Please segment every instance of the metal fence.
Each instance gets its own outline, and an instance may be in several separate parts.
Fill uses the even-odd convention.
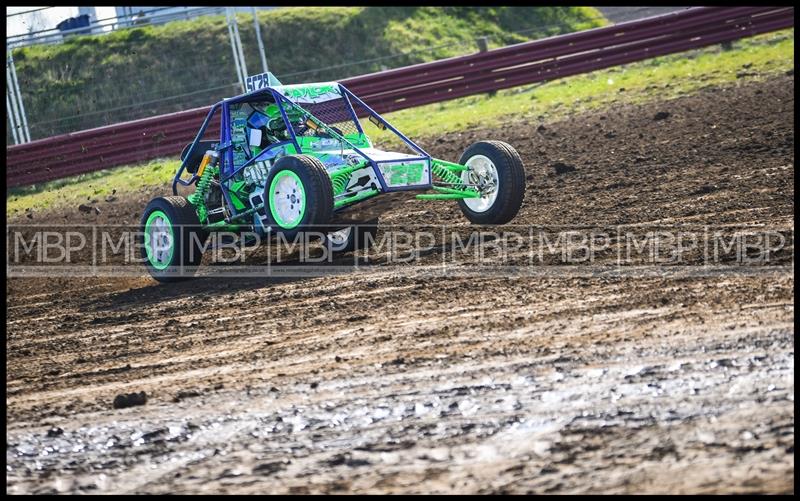
[[[117,9],[116,15],[109,17],[89,19],[86,25],[73,28],[57,27],[33,30],[15,35],[7,36],[6,43],[8,49],[18,48],[33,45],[61,43],[72,35],[81,34],[106,34],[121,29],[132,28],[145,25],[157,25],[179,20],[189,20],[199,17],[211,15],[224,15],[227,7],[150,7],[140,8],[122,7]],[[15,13],[7,14],[8,18],[43,12],[55,7],[43,7]],[[237,12],[248,12],[255,7],[232,7]],[[256,7],[261,10],[271,10],[277,7]]]
[[[518,44],[485,52],[380,72],[342,80],[345,85],[380,113],[387,112],[460,97],[563,77],[737,39],[794,26],[794,9],[790,7],[701,7],[640,20]],[[125,164],[176,155],[193,137],[210,107],[201,108],[49,138],[7,149],[7,182],[9,186],[26,185]],[[206,134],[217,134],[220,128],[215,124]]]

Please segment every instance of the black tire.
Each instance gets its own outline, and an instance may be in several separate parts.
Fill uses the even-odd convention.
[[[321,231],[321,227],[331,220],[333,212],[333,189],[330,176],[321,161],[309,155],[293,155],[280,158],[272,168],[264,187],[263,197],[267,221],[273,232],[283,233],[288,240],[294,239],[299,232],[308,231]],[[297,224],[290,227],[282,226],[273,213],[270,201],[269,191],[274,179],[285,171],[290,171],[300,179],[305,196],[305,207],[302,217]]]
[[[351,252],[364,248],[369,235],[374,243],[377,232],[378,223],[376,219],[343,228],[338,231],[350,229],[346,240],[342,242],[334,241],[327,232],[323,242],[329,254],[337,254]]]
[[[497,171],[498,177],[497,197],[491,207],[483,212],[477,212],[469,208],[463,199],[458,202],[462,212],[472,224],[488,224],[492,225],[508,223],[515,217],[519,210],[523,201],[525,189],[525,179],[524,166],[519,155],[511,145],[501,141],[490,140],[477,142],[468,147],[460,158],[459,163],[465,165],[473,156],[482,155],[488,158],[494,165]]]
[[[174,282],[190,278],[195,274],[202,259],[203,247],[208,237],[208,232],[201,228],[194,206],[190,204],[186,198],[181,196],[168,196],[156,198],[150,201],[143,213],[140,223],[140,256],[144,259],[145,265],[152,277],[160,282]],[[145,243],[149,243],[149,238],[145,239],[145,234],[150,216],[157,211],[163,212],[171,226],[172,242],[172,252],[160,267],[151,262]]]

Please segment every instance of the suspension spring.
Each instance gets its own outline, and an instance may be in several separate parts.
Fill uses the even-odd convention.
[[[353,172],[361,169],[369,165],[365,160],[355,165],[346,167],[332,173],[331,178],[334,196],[343,194]]]
[[[458,176],[449,169],[435,162],[434,162],[431,169],[432,173],[446,183],[451,184],[458,187],[463,187],[464,184],[460,177]]]
[[[346,173],[342,174],[334,173],[331,177],[332,186],[334,195],[338,195],[344,192],[345,189],[350,178],[350,173]]]
[[[204,171],[197,183],[195,193],[191,194],[187,198],[196,208],[200,222],[205,222],[208,209],[205,202],[206,193],[213,180],[214,176],[218,173],[218,168],[209,166]]]

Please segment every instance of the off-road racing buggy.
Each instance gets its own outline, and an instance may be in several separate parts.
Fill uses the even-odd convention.
[[[249,92],[214,104],[193,141],[181,153],[182,162],[172,182],[173,196],[155,198],[146,206],[141,219],[142,257],[151,275],[159,281],[173,281],[191,276],[198,267],[210,233],[217,231],[247,231],[269,238],[282,233],[285,238],[296,238],[299,232],[315,230],[332,252],[353,251],[362,236],[354,227],[374,231],[377,224],[353,225],[361,203],[384,193],[406,190],[429,191],[415,196],[419,199],[456,200],[467,219],[475,224],[503,224],[510,221],[520,209],[524,193],[524,170],[519,154],[508,144],[498,141],[481,141],[468,146],[457,163],[434,158],[404,135],[345,87],[337,82],[283,85],[270,73],[248,78]],[[405,153],[376,149],[367,134],[367,128],[393,134]],[[222,122],[218,141],[203,140],[207,130],[216,118]],[[194,186],[194,192],[186,197],[178,195],[178,185]]]

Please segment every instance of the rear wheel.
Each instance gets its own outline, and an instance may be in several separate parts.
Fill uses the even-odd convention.
[[[519,155],[513,147],[502,141],[482,141],[473,144],[462,154],[459,163],[468,167],[462,174],[462,182],[480,187],[482,197],[463,199],[458,202],[463,214],[474,224],[505,224],[515,217],[521,206],[524,196],[525,182],[524,167]]]
[[[155,198],[148,204],[143,213],[140,224],[141,236],[141,255],[149,272],[153,278],[161,282],[170,282],[184,280],[193,276],[202,258],[203,247],[208,236],[207,232],[202,230],[195,210],[185,197],[177,196]]]
[[[341,253],[352,252],[366,247],[367,241],[371,239],[374,244],[377,231],[378,220],[372,220],[343,228],[335,231],[326,233],[323,242],[326,248],[329,253]]]
[[[269,225],[273,230],[281,232],[288,238],[294,238],[299,232],[319,230],[318,226],[324,225],[330,221],[333,211],[333,190],[330,177],[322,163],[316,158],[306,155],[285,156],[276,162],[265,184],[264,198],[266,205],[266,214]]]

